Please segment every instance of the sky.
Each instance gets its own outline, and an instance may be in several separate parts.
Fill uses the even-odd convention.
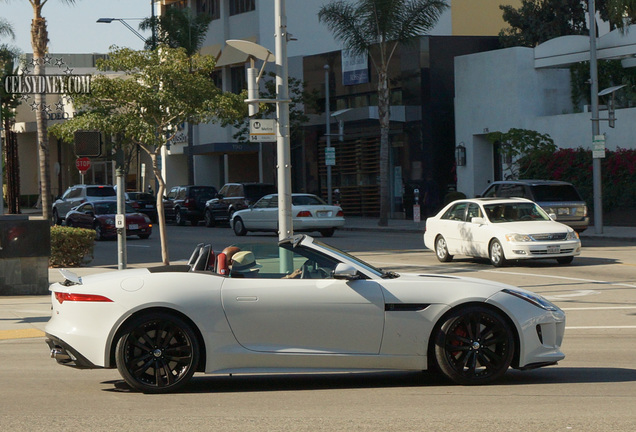
[[[143,41],[120,22],[114,21],[109,24],[97,23],[97,18],[116,18],[125,19],[130,26],[138,30],[139,19],[151,16],[151,0],[76,0],[73,5],[61,0],[48,0],[42,9],[42,16],[46,18],[49,37],[49,53],[107,53],[111,45],[136,49],[143,49]],[[0,16],[11,23],[17,37],[13,40],[3,36],[0,42],[15,46],[25,53],[31,53],[30,26],[33,15],[32,8],[28,0],[0,0]],[[145,37],[149,37],[150,32],[140,32]]]

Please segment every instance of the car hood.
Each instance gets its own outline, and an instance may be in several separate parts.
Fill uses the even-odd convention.
[[[509,233],[530,234],[549,233],[566,233],[572,230],[565,225],[554,221],[524,221],[522,222],[507,222],[492,224],[488,225],[494,229],[495,229]]]

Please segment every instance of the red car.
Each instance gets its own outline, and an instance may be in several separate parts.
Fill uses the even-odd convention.
[[[86,202],[68,212],[65,222],[67,226],[94,229],[96,232],[96,240],[100,240],[116,237],[117,233],[115,225],[115,218],[117,211],[117,201],[100,201],[98,202]],[[126,214],[126,236],[138,235],[141,239],[148,239],[152,232],[152,224],[150,218],[146,215],[137,212],[130,204],[126,204],[125,210]]]

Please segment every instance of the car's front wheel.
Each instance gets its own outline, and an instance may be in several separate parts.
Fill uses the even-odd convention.
[[[205,226],[208,227],[214,227],[216,224],[215,218],[214,217],[211,212],[212,211],[206,210],[204,214]]]
[[[116,345],[116,362],[118,370],[126,383],[136,390],[146,393],[165,393],[175,391],[187,383],[196,371],[200,355],[198,340],[191,326],[178,317],[165,313],[159,312],[137,317],[127,326]]]
[[[101,224],[97,223],[96,223],[94,227],[95,231],[95,240],[99,241],[104,240],[103,230]]]
[[[180,226],[186,225],[185,224],[185,219],[183,215],[181,213],[180,209],[176,208],[175,211],[175,223]]]
[[[52,220],[52,225],[59,225],[63,222],[62,221],[59,217],[58,211],[55,208],[52,213],[51,222]]]
[[[493,240],[490,245],[489,249],[490,253],[489,254],[490,260],[492,265],[496,267],[501,267],[507,265],[507,260],[505,257],[504,250],[501,244],[498,240]]]
[[[233,228],[235,235],[239,236],[243,236],[246,235],[247,231],[241,218],[237,216],[234,220],[233,224]]]
[[[482,306],[477,305],[463,308],[456,311],[445,317],[435,336],[435,357],[437,365],[444,375],[456,383],[464,385],[488,384],[501,377],[508,369],[513,359],[515,348],[515,339],[509,323],[495,310]]]
[[[441,262],[451,262],[454,256],[449,254],[447,244],[445,238],[439,234],[435,241],[435,251],[437,259]]]

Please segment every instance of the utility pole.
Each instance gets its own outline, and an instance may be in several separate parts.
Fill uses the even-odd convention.
[[[589,23],[590,35],[590,66],[592,125],[592,142],[600,133],[599,123],[598,84],[597,52],[596,43],[596,20],[595,0],[588,0]],[[593,158],[593,191],[594,213],[594,226],[596,234],[602,234],[603,230],[602,182],[601,167],[601,162],[600,158]]]

